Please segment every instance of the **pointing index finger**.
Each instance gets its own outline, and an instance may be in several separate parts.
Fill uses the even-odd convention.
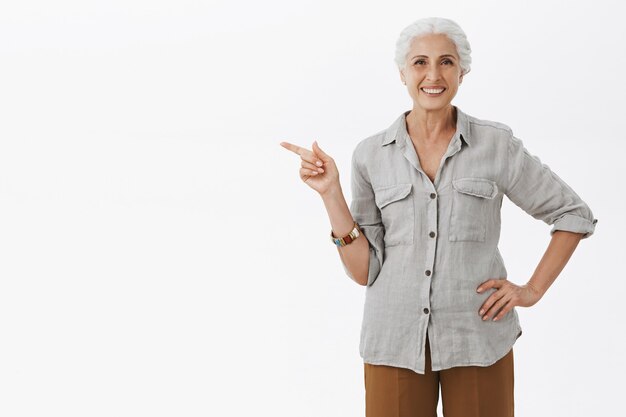
[[[299,146],[292,144],[288,142],[281,142],[280,145],[289,150],[301,156],[301,151],[304,149]]]

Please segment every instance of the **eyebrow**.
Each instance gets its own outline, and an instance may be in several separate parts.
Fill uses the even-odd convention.
[[[457,59],[452,55],[448,54],[447,54],[443,54],[445,55],[442,55],[438,58],[449,57]],[[417,55],[413,57],[410,59],[414,59],[418,57],[423,57],[428,58],[428,56],[424,55]]]

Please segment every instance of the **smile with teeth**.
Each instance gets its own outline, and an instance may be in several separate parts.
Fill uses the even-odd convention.
[[[441,93],[446,89],[444,88],[434,89],[426,88],[422,88],[420,89],[430,95],[437,95]]]

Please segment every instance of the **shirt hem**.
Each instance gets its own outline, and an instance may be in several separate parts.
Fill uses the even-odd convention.
[[[431,364],[431,368],[432,372],[436,372],[456,367],[469,366],[479,366],[483,367],[490,366],[494,364],[508,354],[513,347],[519,337],[522,335],[523,331],[519,323],[516,329],[515,337],[510,344],[508,344],[504,352],[497,355],[497,359],[489,361],[471,361],[454,363],[454,365],[443,368],[438,368],[432,367],[432,361]],[[378,359],[369,359],[362,357],[364,363],[375,365],[382,365],[409,369],[420,374],[425,374],[425,369],[418,369],[394,360]]]

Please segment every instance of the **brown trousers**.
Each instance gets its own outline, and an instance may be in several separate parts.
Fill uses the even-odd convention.
[[[443,417],[514,417],[514,372],[513,349],[497,362],[487,367],[475,366],[461,366],[433,372],[431,368],[430,347],[427,337],[426,344],[426,365],[425,374],[419,374],[409,369],[364,363],[364,376],[366,395],[366,417],[437,417],[437,411],[439,392],[439,385],[441,385]]]

